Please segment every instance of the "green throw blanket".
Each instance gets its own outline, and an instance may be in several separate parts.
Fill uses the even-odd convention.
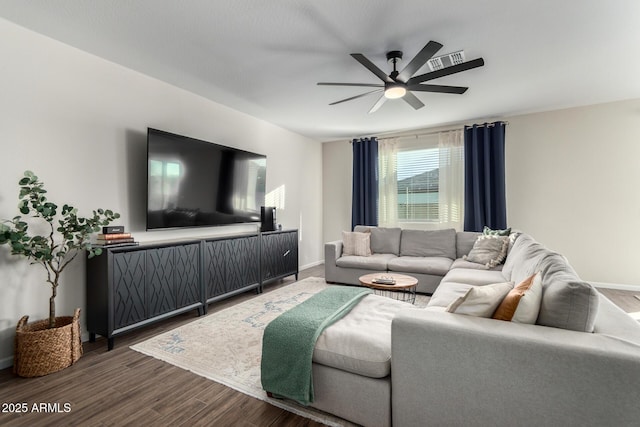
[[[370,289],[344,286],[331,286],[284,313],[269,323],[265,329],[263,339],[261,370],[261,378],[263,389],[277,396],[293,399],[304,405],[313,402],[312,365],[312,357],[316,342],[323,330],[344,316],[364,297],[372,292]]]

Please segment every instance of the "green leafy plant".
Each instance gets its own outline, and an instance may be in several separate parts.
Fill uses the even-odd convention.
[[[43,182],[31,171],[24,171],[24,177],[19,180],[20,191],[18,207],[20,214],[43,220],[48,225],[47,232],[42,235],[32,233],[27,222],[19,215],[10,220],[3,220],[0,224],[0,244],[8,244],[11,248],[11,254],[23,256],[31,260],[31,264],[38,264],[44,267],[48,276],[46,282],[50,284],[52,292],[49,302],[49,328],[55,327],[55,301],[61,273],[76,257],[81,251],[86,250],[89,258],[102,254],[101,248],[92,246],[90,240],[91,233],[100,231],[101,227],[109,224],[121,215],[110,210],[96,209],[91,217],[81,217],[77,215],[77,209],[65,203],[59,211],[58,205],[47,200]]]

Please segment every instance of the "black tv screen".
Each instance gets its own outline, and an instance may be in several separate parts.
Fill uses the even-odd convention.
[[[155,129],[148,128],[147,143],[147,230],[183,227],[216,226],[260,221],[260,207],[265,203],[266,156]]]

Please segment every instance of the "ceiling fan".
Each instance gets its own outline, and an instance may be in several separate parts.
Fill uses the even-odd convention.
[[[393,64],[393,71],[388,75],[374,64],[362,54],[354,53],[350,55],[379,78],[383,83],[372,84],[366,83],[343,83],[321,82],[316,84],[323,86],[339,86],[372,87],[377,89],[331,103],[333,105],[360,98],[372,94],[382,92],[382,95],[369,111],[370,114],[376,111],[389,99],[403,99],[416,110],[425,106],[412,92],[432,92],[458,94],[463,94],[469,87],[422,84],[427,81],[479,67],[484,65],[484,60],[479,58],[466,62],[462,62],[416,76],[413,75],[428,62],[443,45],[434,41],[429,41],[415,57],[400,72],[396,68],[403,55],[402,51],[391,51],[386,54],[387,60]]]

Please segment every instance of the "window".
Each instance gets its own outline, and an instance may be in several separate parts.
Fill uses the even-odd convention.
[[[379,147],[379,217],[381,226],[396,226],[404,224],[408,227],[439,228],[462,228],[463,199],[464,195],[463,143],[462,130],[407,137],[381,141]]]
[[[411,222],[418,221],[423,222],[439,220],[438,210],[439,200],[438,196],[439,186],[439,150],[436,148],[411,150],[397,152],[397,216],[399,222]]]

